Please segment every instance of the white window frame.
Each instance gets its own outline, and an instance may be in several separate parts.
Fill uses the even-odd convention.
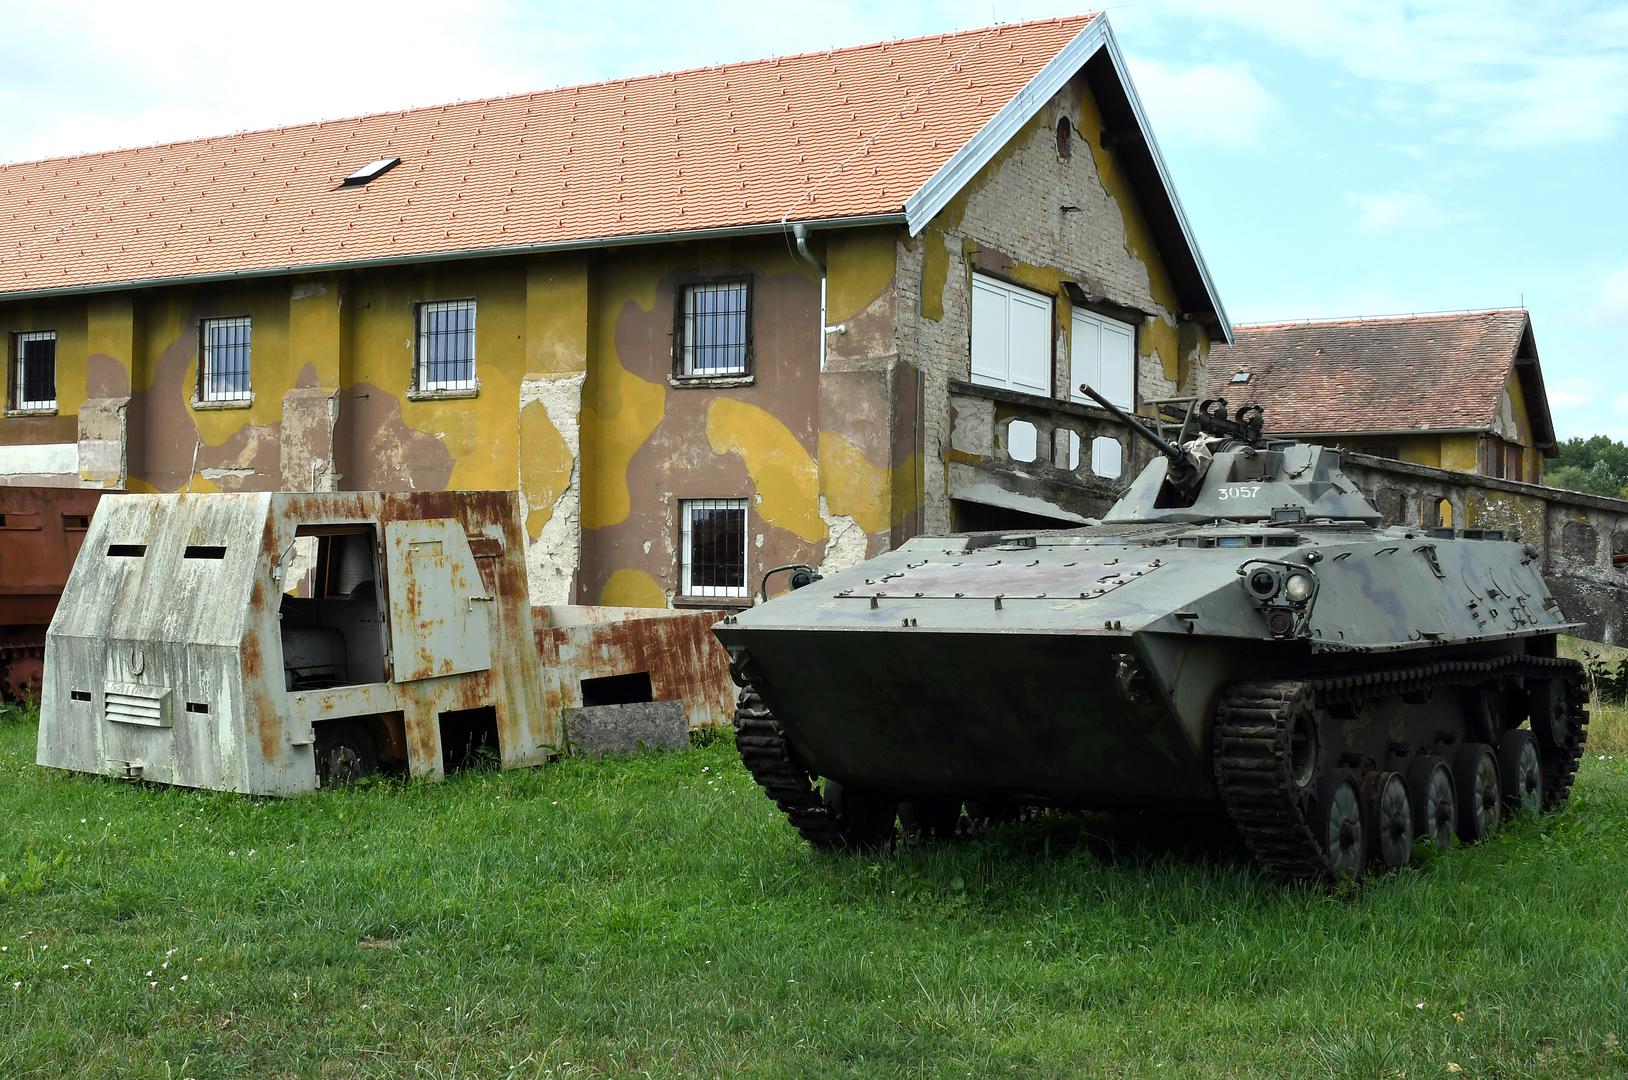
[[[1079,385],[1084,381],[1114,404],[1130,412],[1136,410],[1137,346],[1135,325],[1075,307],[1071,323],[1069,369],[1069,396],[1072,401],[1095,406],[1094,402],[1079,392]],[[1120,445],[1109,437],[1097,437],[1090,446],[1091,472],[1100,477],[1120,478],[1124,464]],[[1111,341],[1116,356],[1123,355],[1126,368],[1123,379],[1104,379],[1103,374],[1104,356]],[[1080,453],[1079,440],[1071,434],[1069,445],[1069,468],[1077,468]]]
[[[969,310],[969,369],[971,382],[1049,398],[1053,396],[1055,306],[1053,297],[974,272]],[[1040,349],[1041,370],[1032,374],[1020,371],[1014,375],[1013,352],[1024,351],[1025,344],[1015,310],[1029,316],[1043,315],[1044,331],[1036,345]]]
[[[478,390],[478,312],[476,298],[419,302],[415,307],[415,338],[417,346],[414,359],[413,390],[420,392],[472,392]],[[432,378],[429,369],[430,332],[428,320],[435,313],[469,311],[468,354],[469,373],[467,378]]]
[[[1081,382],[1086,382],[1116,405],[1128,411],[1134,411],[1137,373],[1136,328],[1133,324],[1110,318],[1082,308],[1074,308],[1072,319],[1070,349],[1070,399],[1076,402],[1091,405],[1096,404],[1080,393],[1078,387]],[[1103,345],[1110,340],[1124,340],[1128,346],[1126,378],[1123,384],[1105,381],[1101,374],[1102,369]],[[1084,353],[1089,345],[1090,354]]]
[[[749,525],[750,521],[749,498],[703,498],[681,500],[679,505],[680,527],[679,547],[680,569],[680,595],[686,597],[746,597],[750,595],[749,582]],[[693,523],[696,510],[740,510],[741,515],[740,562],[741,586],[695,585],[692,579],[694,556],[692,545],[694,540]]]
[[[684,283],[680,286],[677,307],[678,331],[675,335],[678,352],[674,375],[687,379],[728,378],[733,379],[748,377],[752,374],[752,282],[749,276]],[[698,369],[696,364],[697,352],[701,348],[696,339],[696,296],[703,294],[719,294],[738,289],[741,294],[741,342],[707,347],[719,352],[739,346],[738,360],[731,356],[721,365]],[[708,313],[715,317],[722,313]]]
[[[58,408],[57,393],[57,333],[53,331],[30,331],[14,333],[12,344],[12,398],[11,409],[15,411],[50,411]],[[48,399],[29,400],[24,397],[26,382],[26,344],[39,341],[52,341],[53,347],[52,397]]]
[[[199,401],[212,403],[253,402],[252,363],[252,318],[247,316],[205,319],[200,322],[201,357],[199,375]],[[212,387],[216,364],[214,343],[211,330],[229,330],[238,328],[245,329],[242,344],[245,353],[244,384],[241,389],[220,390]]]

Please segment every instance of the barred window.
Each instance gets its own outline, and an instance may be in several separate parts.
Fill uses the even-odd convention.
[[[680,501],[681,534],[681,595],[701,597],[746,597],[747,503],[746,499],[701,499]]]
[[[422,302],[417,308],[417,357],[414,386],[418,390],[476,390],[475,356],[476,300]]]
[[[697,377],[746,375],[750,372],[749,325],[749,283],[744,280],[687,285],[682,289],[679,306],[681,328],[677,375]]]
[[[250,367],[252,325],[249,317],[235,317],[203,320],[200,334],[202,354],[199,372],[199,399],[208,402],[246,401],[252,398]]]
[[[56,408],[56,333],[52,331],[37,331],[13,334],[8,399],[10,408],[18,410],[47,410]]]

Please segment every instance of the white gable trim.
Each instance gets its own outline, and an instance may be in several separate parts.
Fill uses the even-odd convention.
[[[1174,187],[1106,14],[1100,13],[1011,100],[904,202],[905,217],[910,236],[919,235],[975,175],[1072,79],[1099,49],[1105,50],[1130,103],[1141,137],[1145,140],[1185,242],[1194,259],[1207,296],[1228,344],[1232,343],[1232,328]]]

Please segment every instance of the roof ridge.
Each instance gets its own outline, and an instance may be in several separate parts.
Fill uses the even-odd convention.
[[[958,39],[1041,26],[1078,23],[1083,27],[1102,14],[1095,10],[1072,16],[1058,16],[852,44],[826,49],[763,57],[628,76],[622,76],[495,95],[338,116],[290,124],[240,129],[192,138],[133,145],[15,161],[0,161],[0,176],[12,168],[31,167],[147,151],[156,151],[206,144],[223,139],[302,130],[326,126],[459,107],[507,102],[526,98],[619,85],[650,82],[663,79],[816,58],[929,41]]]
[[[1341,325],[1356,325],[1378,322],[1400,322],[1450,319],[1474,315],[1529,314],[1529,309],[1522,307],[1493,307],[1483,308],[1449,309],[1436,311],[1327,318],[1311,318],[1250,323],[1237,323],[1233,325],[1233,330],[1270,329],[1285,327],[1311,327]]]

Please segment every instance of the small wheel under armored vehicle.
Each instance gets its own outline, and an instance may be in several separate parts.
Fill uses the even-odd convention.
[[[897,818],[924,835],[953,832],[964,804],[977,816],[1019,805],[1225,813],[1261,866],[1282,880],[1330,882],[1406,865],[1424,843],[1440,849],[1489,837],[1512,810],[1555,811],[1566,801],[1585,742],[1587,686],[1580,664],[1557,656],[1557,635],[1571,628],[1544,582],[1537,550],[1493,531],[1385,527],[1330,448],[1263,437],[1261,410],[1205,401],[1170,440],[1097,398],[1160,450],[1098,524],[1075,529],[918,537],[879,557],[823,579],[803,571],[798,587],[717,624],[741,690],[735,730],[744,765],[804,837],[820,847],[871,847],[895,836]]]

